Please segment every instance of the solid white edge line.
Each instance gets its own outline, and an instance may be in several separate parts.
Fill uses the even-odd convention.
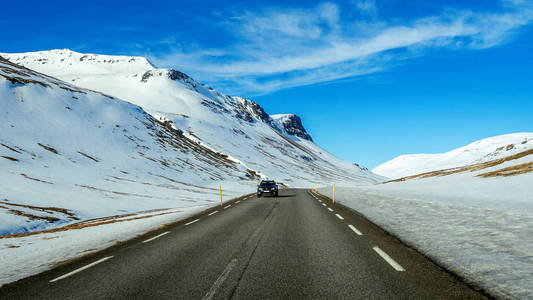
[[[226,209],[232,206],[230,205],[232,204],[228,205],[222,208]]]
[[[344,220],[344,219],[341,215],[337,214],[335,214],[340,220]]]
[[[352,225],[348,225],[348,227],[358,235],[363,235],[359,230]]]
[[[210,216],[214,214],[218,213],[218,211],[215,211],[208,214],[208,216]]]
[[[192,221],[185,224],[185,226],[187,226],[196,222],[200,220],[198,219],[196,219]]]
[[[332,209],[328,207],[327,209],[331,212],[333,212],[333,209]]]
[[[156,239],[169,233],[170,233],[170,231],[166,231],[168,232],[165,232],[156,236],[151,238],[144,241],[142,242],[145,243],[146,243]]]
[[[217,279],[208,292],[202,299],[204,300],[208,300],[213,298],[218,289],[226,279],[230,273],[237,263],[237,259],[232,259],[228,264],[221,274]]]
[[[51,283],[52,283],[70,276],[87,269],[105,261],[112,258],[114,256],[108,256],[110,257],[106,257],[99,260],[90,264],[80,268],[61,276],[49,281]]]
[[[378,247],[376,246],[372,248],[387,262],[397,271],[405,271],[405,269],[395,261],[386,253]]]

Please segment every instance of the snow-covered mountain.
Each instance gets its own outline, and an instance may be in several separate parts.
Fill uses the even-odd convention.
[[[516,133],[492,137],[480,140],[470,144],[448,152],[439,154],[418,154],[402,155],[395,158],[376,167],[373,172],[393,179],[418,174],[439,170],[459,167],[486,162],[521,152],[533,148],[533,133]]]
[[[353,164],[340,160],[314,144],[296,115],[273,119],[256,103],[247,99],[224,95],[175,70],[154,68],[145,58],[79,54],[68,50],[53,50],[23,54],[0,54],[10,60],[0,59],[0,174],[3,184],[0,195],[0,235],[57,227],[69,223],[113,215],[134,213],[148,210],[211,205],[217,201],[218,183],[223,185],[225,199],[253,191],[258,180],[265,177],[275,179],[289,186],[308,186],[314,183],[344,182],[373,183],[383,178]]]
[[[184,135],[206,147],[228,155],[234,160],[263,175],[283,182],[292,186],[303,186],[312,183],[336,181],[353,181],[375,182],[379,177],[352,164],[338,159],[313,143],[297,116],[284,118],[299,126],[299,128],[270,117],[257,103],[247,99],[225,95],[203,84],[176,70],[156,68],[145,59],[138,57],[132,57],[85,54],[77,53],[66,49],[17,54],[0,54],[13,62],[68,82],[74,85],[105,93],[130,102],[139,105],[157,119],[170,122],[175,128],[183,131]]]

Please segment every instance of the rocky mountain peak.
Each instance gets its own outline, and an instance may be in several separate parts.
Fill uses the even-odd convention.
[[[294,114],[279,114],[277,115],[271,115],[271,116],[285,132],[291,135],[299,137],[306,140],[312,141],[312,139],[305,129],[302,124],[301,118]]]

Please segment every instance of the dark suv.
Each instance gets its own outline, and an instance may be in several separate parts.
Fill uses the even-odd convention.
[[[275,181],[271,180],[262,180],[257,189],[257,196],[260,197],[265,193],[269,193],[269,194],[277,197],[278,195],[278,186]]]

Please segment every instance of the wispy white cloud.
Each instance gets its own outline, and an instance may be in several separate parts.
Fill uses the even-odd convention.
[[[499,45],[507,41],[517,29],[533,21],[533,7],[529,2],[520,0],[503,0],[502,11],[490,13],[448,9],[440,15],[405,21],[401,23],[388,24],[386,20],[349,20],[342,14],[339,6],[335,3],[325,2],[311,9],[293,8],[266,8],[259,11],[241,11],[224,23],[224,28],[233,33],[238,42],[219,49],[205,49],[198,46],[186,49],[177,49],[166,55],[151,58],[156,64],[178,67],[197,76],[201,79],[233,93],[262,94],[285,88],[312,84],[378,72],[394,66],[399,60],[408,57],[422,55],[426,49],[441,48],[454,49],[458,48],[481,49]],[[375,11],[375,2],[368,0],[355,1],[358,10]]]
[[[376,2],[373,0],[352,0],[351,3],[362,13],[374,16],[377,15],[377,9]]]

